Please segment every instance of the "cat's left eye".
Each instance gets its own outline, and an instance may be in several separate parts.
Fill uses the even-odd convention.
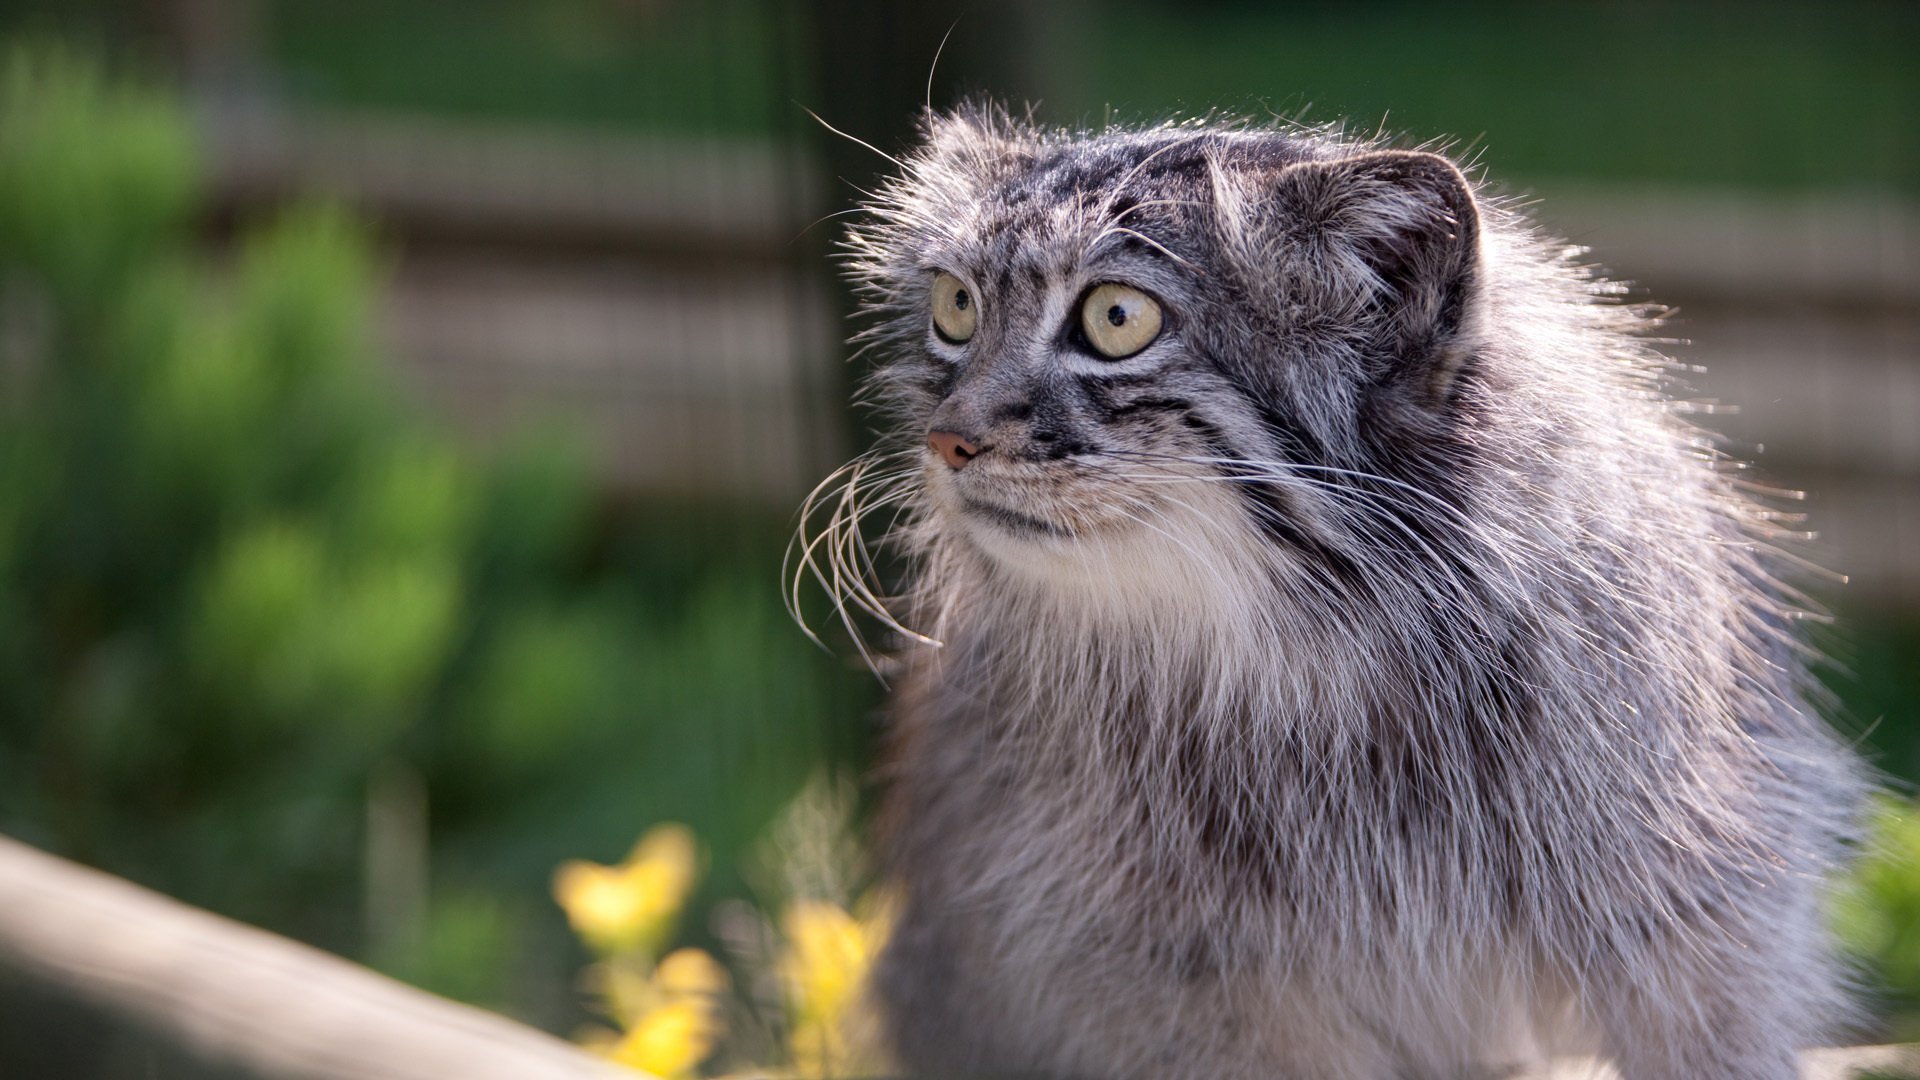
[[[1154,341],[1162,330],[1163,320],[1160,304],[1143,292],[1126,285],[1108,283],[1096,286],[1086,294],[1081,311],[1081,328],[1088,342],[1102,355],[1111,359],[1121,359],[1138,353]]]

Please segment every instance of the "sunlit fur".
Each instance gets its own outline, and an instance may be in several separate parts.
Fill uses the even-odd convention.
[[[1091,132],[1047,131],[977,108],[927,119],[925,139],[850,236],[850,265],[870,320],[862,336],[883,440],[815,495],[794,565],[824,582],[852,629],[862,608],[885,624],[894,683],[881,852],[908,899],[874,986],[902,1064],[918,1072],[1122,1078],[1444,1078],[1573,1051],[1613,1057],[1627,1080],[1785,1080],[1795,1055],[1844,1015],[1843,981],[1822,928],[1821,890],[1849,835],[1861,784],[1851,757],[1812,713],[1792,595],[1777,583],[1771,518],[1744,494],[1735,469],[1670,399],[1666,362],[1639,336],[1650,320],[1442,158],[1358,142],[1329,129],[1191,123]],[[1167,312],[1161,337],[1136,357],[1106,362],[1073,339],[1079,297],[1106,280],[1145,289]],[[978,331],[957,347],[931,333],[927,289],[936,271],[958,274],[978,300]],[[889,599],[861,541],[863,518],[908,568],[902,597]],[[958,431],[986,448],[958,471],[924,445],[929,430]]]

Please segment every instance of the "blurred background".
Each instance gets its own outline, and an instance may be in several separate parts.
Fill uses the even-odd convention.
[[[710,943],[714,904],[768,889],[752,867],[771,822],[814,776],[861,776],[879,692],[844,647],[817,650],[781,610],[780,557],[802,496],[868,437],[844,403],[857,373],[843,361],[848,300],[830,269],[839,220],[887,163],[806,115],[889,151],[909,141],[916,110],[984,91],[1065,125],[1210,112],[1332,120],[1453,143],[1643,298],[1677,306],[1675,355],[1700,366],[1699,396],[1739,408],[1712,419],[1770,483],[1806,491],[1813,561],[1850,579],[1809,574],[1806,584],[1838,617],[1825,638],[1838,720],[1910,798],[1920,771],[1920,120],[1920,6],[1904,3],[1322,4],[1058,0],[882,5],[845,0],[468,0],[6,0],[0,13],[0,708],[0,832],[562,1034],[581,1023],[580,951],[547,889],[562,859],[615,860],[651,822],[686,821],[706,846],[707,870],[681,937]],[[0,1076],[212,1076],[165,1043],[56,998],[0,966]],[[1873,1037],[1920,1034],[1920,835],[1892,817],[1890,845],[1845,916],[1881,1000]]]

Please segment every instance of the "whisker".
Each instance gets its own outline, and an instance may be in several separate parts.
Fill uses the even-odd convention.
[[[794,534],[782,559],[782,577],[788,581],[783,598],[788,613],[814,643],[825,644],[806,618],[801,603],[802,582],[810,576],[827,595],[835,617],[846,630],[866,665],[879,677],[880,664],[859,625],[856,611],[871,617],[887,629],[909,639],[937,646],[939,642],[906,626],[892,613],[891,602],[879,594],[881,574],[863,535],[862,524],[871,514],[893,508],[892,529],[920,492],[910,481],[918,470],[909,455],[897,449],[875,449],[836,469],[804,499]],[[824,511],[825,520],[814,526]]]
[[[1131,236],[1165,255],[1170,259],[1201,276],[1206,276],[1205,270],[1182,256],[1174,252],[1161,243],[1132,228],[1115,224],[1103,229],[1088,246],[1090,251],[1106,236],[1120,234]]]
[[[929,68],[929,72],[926,84],[925,107],[927,113],[931,114],[933,110],[931,102],[932,89],[939,62],[946,46],[962,18],[956,17],[941,39]]]
[[[1374,512],[1367,519],[1378,521],[1419,547],[1426,559],[1407,563],[1408,551],[1399,552],[1402,568],[1410,572],[1410,581],[1438,580],[1465,602],[1478,597],[1452,567],[1462,559],[1452,559],[1389,510],[1396,507],[1417,514],[1419,509],[1394,502],[1398,496],[1417,495],[1428,509],[1443,508],[1486,565],[1503,570],[1509,604],[1524,605],[1531,592],[1523,574],[1545,575],[1571,585],[1602,590],[1630,609],[1656,615],[1660,610],[1657,599],[1624,587],[1588,566],[1547,557],[1521,536],[1485,536],[1485,527],[1433,494],[1392,478],[1362,471],[1306,464],[1116,451],[1111,456],[1183,464],[1204,464],[1256,471],[1249,473],[1187,473],[1111,474],[1143,484],[1210,483],[1269,484],[1325,494]],[[1609,652],[1623,662],[1636,666],[1684,670],[1684,660],[1660,658],[1610,645]],[[1375,491],[1286,472],[1293,468],[1385,484],[1388,491]],[[1592,642],[1603,643],[1604,635],[1590,628],[1581,633]],[[1617,543],[1605,543],[1601,546],[1627,558]],[[1369,548],[1377,555],[1390,553],[1375,542]],[[1465,603],[1463,610],[1478,610],[1477,604]]]
[[[838,129],[826,121],[810,108],[801,105],[801,109],[828,131],[869,150],[885,159],[903,172],[907,171],[907,166],[898,159],[867,142]],[[868,198],[876,202],[881,201],[878,195],[862,191]]]

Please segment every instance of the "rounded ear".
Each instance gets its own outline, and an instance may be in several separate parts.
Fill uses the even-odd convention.
[[[1346,279],[1335,287],[1361,301],[1360,308],[1376,323],[1371,335],[1387,362],[1383,376],[1409,375],[1423,379],[1442,398],[1464,356],[1463,329],[1478,286],[1480,220],[1469,182],[1448,159],[1428,152],[1388,150],[1367,152],[1343,159],[1306,162],[1286,167],[1274,180],[1273,192],[1296,239],[1318,248],[1315,264]]]

